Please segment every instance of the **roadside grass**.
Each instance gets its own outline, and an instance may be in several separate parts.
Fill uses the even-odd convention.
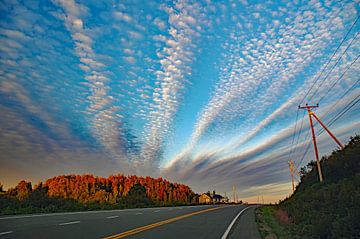
[[[257,208],[255,212],[256,212],[256,221],[260,233],[262,238],[267,239],[283,239],[298,238],[292,234],[289,227],[290,223],[289,219],[286,213],[280,209],[275,206],[269,205],[265,205],[267,206],[262,206]]]

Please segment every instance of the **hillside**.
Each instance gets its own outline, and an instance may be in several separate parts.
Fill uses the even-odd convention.
[[[51,178],[44,183],[41,182],[33,188],[30,182],[20,181],[17,186],[6,191],[0,193],[0,214],[51,212],[82,210],[109,209],[158,206],[186,204],[191,203],[195,194],[188,186],[183,184],[173,183],[161,178],[156,179],[149,177],[127,176],[121,175],[111,176],[107,178],[97,177],[90,175],[65,175]]]
[[[360,238],[360,143],[360,137],[356,136],[350,140],[343,150],[334,151],[331,155],[321,159],[321,163],[324,176],[324,183],[319,183],[315,162],[311,162],[301,170],[302,175],[301,181],[297,187],[295,192],[291,197],[286,199],[274,208],[270,208],[280,227],[287,231],[284,238],[299,238]]]

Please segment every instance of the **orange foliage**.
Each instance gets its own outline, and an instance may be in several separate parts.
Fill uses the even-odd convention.
[[[189,203],[194,194],[192,190],[186,185],[175,183],[171,183],[165,179],[159,178],[155,179],[150,177],[140,177],[133,175],[127,177],[123,175],[113,175],[107,178],[97,177],[90,175],[63,175],[48,179],[43,185],[47,190],[48,196],[53,197],[60,197],[66,199],[73,199],[82,203],[94,202],[115,204],[120,198],[127,196],[128,192],[135,184],[139,184],[145,187],[147,196],[154,201],[168,203],[178,202],[181,203]]]

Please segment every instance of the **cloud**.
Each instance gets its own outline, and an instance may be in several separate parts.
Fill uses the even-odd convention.
[[[225,188],[226,177],[240,177],[244,180],[249,180],[249,187],[253,178],[248,175],[238,175],[233,169],[242,172],[238,167],[252,163],[264,156],[263,160],[274,157],[272,152],[274,145],[278,144],[286,151],[289,146],[289,138],[292,132],[292,126],[288,119],[296,113],[297,106],[305,94],[308,88],[315,80],[322,68],[307,71],[312,68],[312,64],[322,58],[321,66],[326,64],[323,53],[334,39],[341,39],[344,26],[340,24],[334,27],[332,21],[341,13],[339,8],[333,6],[333,11],[327,12],[322,5],[318,5],[313,9],[310,5],[302,7],[296,11],[289,10],[286,22],[277,22],[279,29],[276,33],[269,24],[257,38],[244,39],[244,32],[233,34],[228,43],[224,44],[226,52],[223,64],[220,68],[220,78],[207,105],[200,112],[191,137],[188,143],[180,153],[173,158],[163,170],[168,176],[177,175],[178,179],[197,184],[197,188],[203,188],[205,184],[217,184]],[[359,49],[355,44],[348,53],[351,57],[339,65],[331,74],[330,79],[339,77],[351,59],[355,58]],[[330,98],[335,99],[341,94],[337,93],[332,95],[322,108],[321,112],[330,106]],[[317,95],[324,94],[333,80],[327,80],[327,86],[318,90]],[[262,147],[256,146],[264,136],[264,131],[269,139]],[[353,14],[344,14],[340,17],[343,22],[353,19]],[[353,72],[348,75],[353,83],[358,73],[355,66]],[[205,147],[215,141],[214,136],[218,139],[215,147]],[[353,12],[353,4],[345,4],[345,8],[350,8],[349,12]],[[240,152],[241,157],[236,159],[232,157],[235,152]],[[278,140],[276,135],[269,134],[274,131],[285,141]],[[318,24],[314,27],[313,15],[317,17]],[[264,172],[264,168],[255,164],[259,172]],[[203,184],[196,183],[202,178],[207,178]],[[272,180],[282,175],[268,175]],[[347,89],[339,86],[339,92],[343,92]],[[286,152],[280,157],[286,162]],[[347,129],[347,138],[351,129],[353,125]],[[343,48],[350,42],[349,38]],[[275,168],[269,164],[270,170]],[[327,30],[331,25],[332,31]],[[285,127],[286,131],[279,131]],[[220,138],[223,133],[225,138]],[[222,179],[219,175],[225,175]]]
[[[222,74],[220,80],[216,86],[212,97],[200,114],[187,148],[194,146],[201,137],[214,122],[225,120],[221,125],[234,119],[234,116],[239,117],[244,116],[249,108],[246,102],[254,97],[258,89],[265,89],[264,93],[256,97],[258,104],[257,112],[260,114],[277,99],[296,78],[313,60],[320,56],[320,52],[326,47],[331,39],[331,35],[324,36],[326,27],[332,24],[332,20],[337,13],[336,11],[329,15],[325,15],[321,6],[317,6],[318,16],[323,18],[322,24],[317,28],[313,28],[313,22],[309,15],[310,10],[305,11],[300,15],[294,12],[292,18],[295,24],[281,25],[278,35],[275,35],[271,26],[262,33],[261,38],[253,39],[241,45],[242,35],[241,31],[229,48],[234,49],[239,48],[244,49],[240,55],[237,50],[232,50],[225,59],[229,59],[227,63],[222,69]],[[307,29],[314,37],[311,42],[302,38],[303,32],[299,29]],[[294,41],[294,37],[298,37],[299,41]],[[253,42],[258,42],[254,46]],[[258,115],[253,113],[254,117]]]
[[[114,11],[113,13],[114,17],[118,20],[121,20],[128,23],[131,23],[133,20],[131,16],[125,13],[118,11]]]
[[[160,30],[165,30],[166,28],[166,23],[159,18],[155,18],[153,22]]]
[[[127,162],[123,139],[121,137],[119,121],[117,114],[119,107],[112,106],[112,97],[108,96],[108,87],[105,86],[109,80],[107,73],[102,70],[106,65],[98,61],[95,53],[92,47],[93,41],[90,34],[88,34],[89,30],[84,29],[82,17],[86,16],[88,13],[87,8],[74,2],[75,1],[53,1],[63,8],[66,14],[63,16],[64,22],[71,35],[72,39],[78,45],[75,49],[81,63],[80,68],[84,70],[87,74],[85,77],[90,83],[92,95],[88,97],[90,104],[88,110],[93,116],[91,127],[93,133],[99,141],[111,154],[117,160],[122,163]],[[115,12],[114,15],[116,18],[120,18],[125,21],[129,21],[132,19],[129,16],[120,12]]]

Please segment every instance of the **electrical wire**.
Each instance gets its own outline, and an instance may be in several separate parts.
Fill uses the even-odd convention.
[[[338,64],[344,55],[349,49],[350,47],[353,43],[357,37],[359,33],[360,32],[357,32],[349,44],[346,48],[342,53],[341,55],[337,60],[325,77],[323,78],[321,82],[314,91],[309,99],[310,102],[311,100],[329,76]]]
[[[353,23],[340,43],[328,61],[325,66],[322,70],[319,75],[313,83],[312,85],[303,98],[300,104],[302,104],[315,85],[316,83],[320,78],[336,54],[339,49],[345,41],[348,36],[353,28],[356,24],[359,19],[360,15],[359,15]]]
[[[318,103],[320,103],[323,99],[334,87],[343,77],[346,73],[353,65],[359,58],[360,56],[359,54],[355,59],[355,61],[354,59],[350,65],[348,65],[348,66],[341,76],[337,79],[324,95],[319,99]]]

